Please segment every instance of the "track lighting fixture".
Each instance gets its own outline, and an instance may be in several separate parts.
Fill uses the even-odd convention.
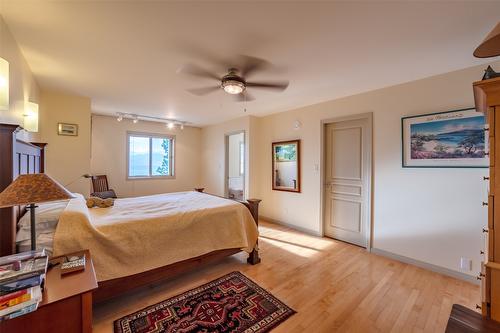
[[[131,113],[121,112],[116,113],[118,123],[125,119],[131,119],[134,124],[137,124],[141,120],[151,121],[164,123],[168,129],[174,129],[178,126],[180,126],[180,129],[183,130],[185,125],[190,124],[187,122],[168,118],[164,118],[151,116],[134,114]]]

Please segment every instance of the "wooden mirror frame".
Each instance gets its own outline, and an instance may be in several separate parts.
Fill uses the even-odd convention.
[[[301,191],[301,184],[300,151],[300,139],[295,140],[290,140],[284,141],[272,142],[272,190],[289,192],[300,193]],[[275,162],[276,164],[275,155],[275,146],[280,145],[284,145],[287,144],[296,144],[297,148],[297,185],[296,189],[283,188],[275,186]]]

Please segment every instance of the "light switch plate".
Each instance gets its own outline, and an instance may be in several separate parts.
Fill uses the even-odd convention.
[[[461,257],[460,262],[460,270],[465,271],[471,271],[472,269],[472,260],[471,260],[467,258]]]

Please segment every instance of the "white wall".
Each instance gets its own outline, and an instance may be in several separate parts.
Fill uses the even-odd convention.
[[[39,89],[37,84],[26,61],[19,48],[17,43],[11,34],[2,17],[0,15],[0,57],[8,61],[9,65],[10,86],[9,93],[10,96],[9,101],[10,106],[8,111],[0,111],[0,123],[5,123],[23,125],[24,101],[39,103]],[[17,137],[26,141],[39,141],[39,133],[30,133],[23,131],[18,133]]]
[[[369,112],[373,112],[374,122],[373,147],[374,196],[373,203],[373,247],[407,257],[458,271],[460,257],[473,259],[473,271],[463,272],[474,276],[480,269],[480,251],[483,247],[481,228],[486,224],[487,212],[480,202],[487,199],[486,183],[481,178],[487,174],[487,169],[410,169],[401,167],[401,118],[405,116],[452,110],[473,106],[472,82],[480,79],[485,65],[471,68],[383,89],[259,118],[258,137],[260,147],[251,158],[258,161],[258,197],[262,199],[261,215],[318,233],[322,232],[321,213],[321,141],[321,121],[330,118]],[[301,138],[302,193],[298,194],[271,190],[271,142]],[[293,130],[293,123],[297,119],[303,124],[300,130]],[[496,62],[494,68],[500,69],[500,62]]]
[[[222,123],[205,127],[201,131],[201,157],[204,162],[203,168],[201,170],[201,183],[206,192],[223,196],[225,191],[224,187],[225,167],[225,135],[240,131],[245,131],[245,141],[249,142],[250,117],[246,116]],[[245,169],[248,170],[249,166],[249,144],[245,146]],[[247,194],[249,190],[248,181],[249,177],[247,172],[245,176],[245,191]]]
[[[135,125],[128,119],[118,122],[115,117],[92,115],[92,147],[91,170],[92,174],[106,174],[111,188],[115,190],[118,196],[125,197],[147,195],[160,193],[192,190],[201,184],[200,179],[201,169],[206,162],[200,157],[201,130],[198,128],[185,126],[183,131],[179,129],[169,130],[163,123],[140,121]],[[127,180],[126,169],[126,137],[127,131],[161,134],[170,134],[175,135],[175,178],[161,179],[143,179]]]
[[[90,172],[90,122],[91,116],[90,99],[86,97],[71,95],[63,92],[47,91],[42,91],[41,96],[39,126],[42,142],[48,143],[46,147],[46,168],[45,172],[57,180],[71,191],[80,193],[86,196],[90,193],[90,185],[89,180],[82,177],[82,175]],[[62,136],[57,134],[58,123],[78,124],[78,136]]]

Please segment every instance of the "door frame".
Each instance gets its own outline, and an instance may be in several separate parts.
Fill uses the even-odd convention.
[[[325,237],[324,227],[325,207],[325,199],[324,188],[326,155],[325,157],[326,133],[325,128],[328,124],[346,121],[364,119],[368,120],[368,127],[367,131],[368,141],[368,159],[369,163],[368,168],[367,191],[369,194],[367,200],[368,209],[367,210],[369,213],[366,222],[366,231],[367,245],[366,250],[371,253],[373,236],[373,207],[372,203],[373,199],[373,112],[330,118],[321,120],[321,128],[320,133],[321,137],[320,144],[320,222],[320,234]]]
[[[243,134],[244,155],[244,163],[243,184],[243,200],[247,199],[246,188],[247,164],[247,158],[246,154],[247,150],[246,143],[246,134],[245,130],[238,130],[226,133],[225,132],[224,145],[225,154],[224,173],[224,196],[228,198],[228,189],[229,183],[228,185],[229,171],[229,136],[239,134]]]

